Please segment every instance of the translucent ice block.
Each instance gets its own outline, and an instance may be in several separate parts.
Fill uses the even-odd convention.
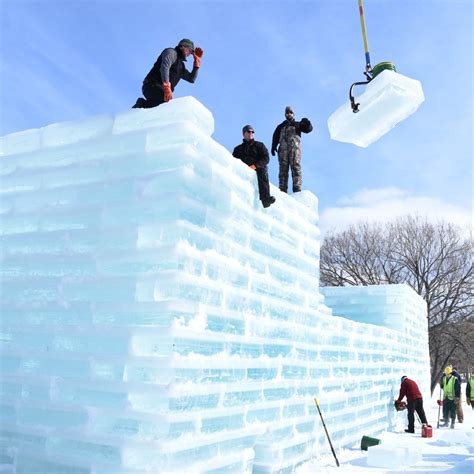
[[[214,131],[214,118],[209,110],[193,97],[188,96],[175,99],[158,107],[150,109],[136,109],[119,114],[115,118],[114,129],[114,133],[123,133],[127,131],[159,126],[166,124],[185,122],[190,122],[195,124],[206,134],[210,136]]]
[[[75,143],[82,141],[89,140],[111,133],[114,122],[114,118],[108,114],[102,116],[91,117],[81,121],[57,123],[46,126],[42,130],[42,134],[43,146],[57,146]]]
[[[422,460],[421,454],[413,447],[407,447],[389,446],[378,445],[369,447],[368,451],[367,462],[367,466],[397,469],[410,466],[419,462]]]
[[[0,137],[0,156],[22,153],[38,150],[41,146],[41,129],[32,129],[14,133]]]
[[[332,139],[343,142],[352,143],[361,147],[366,147],[377,140],[400,122],[416,111],[419,106],[424,100],[424,96],[421,83],[418,81],[389,70],[384,70],[367,85],[362,95],[355,97],[355,101],[360,104],[359,113],[353,113],[349,100],[333,113],[328,120],[329,131]]]

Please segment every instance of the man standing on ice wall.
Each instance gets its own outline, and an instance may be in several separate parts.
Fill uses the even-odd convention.
[[[423,425],[428,423],[423,406],[423,399],[418,386],[415,382],[404,375],[401,378],[401,383],[399,396],[395,403],[396,404],[400,404],[403,398],[407,397],[407,409],[408,427],[404,432],[410,433],[414,433],[414,412],[416,411]]]
[[[190,39],[182,39],[175,48],[166,48],[160,55],[154,65],[145,78],[143,82],[142,91],[146,99],[138,98],[135,104],[132,108],[152,108],[169,101],[173,98],[173,91],[178,82],[183,79],[191,83],[195,82],[200,67],[203,50],[199,47],[195,49],[194,44]],[[187,70],[184,63],[191,54],[194,58],[193,68],[191,72]]]
[[[273,134],[271,153],[273,157],[278,150],[279,168],[279,186],[280,190],[286,193],[288,189],[289,167],[291,169],[293,184],[293,192],[300,192],[302,188],[301,155],[301,133],[308,133],[313,130],[312,123],[305,117],[299,122],[294,119],[294,112],[291,106],[285,107],[285,120],[277,126]]]

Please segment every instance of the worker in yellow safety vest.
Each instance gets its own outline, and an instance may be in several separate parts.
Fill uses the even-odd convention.
[[[451,366],[447,366],[444,371],[444,375],[441,380],[440,385],[444,392],[443,407],[443,418],[444,423],[440,426],[448,426],[449,422],[449,418],[451,418],[451,423],[450,427],[454,430],[456,415],[456,408],[459,401],[461,388],[459,379],[453,375]]]

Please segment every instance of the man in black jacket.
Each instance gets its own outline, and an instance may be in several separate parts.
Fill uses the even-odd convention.
[[[139,97],[132,108],[152,108],[169,101],[173,98],[173,91],[178,82],[183,79],[191,83],[195,82],[200,67],[200,63],[203,53],[201,48],[194,48],[194,43],[188,39],[182,39],[175,48],[165,48],[143,81],[142,92],[146,99]],[[193,68],[191,72],[186,69],[185,64],[186,58],[192,54],[194,58]]]
[[[256,171],[259,191],[259,196],[263,206],[266,208],[275,202],[275,198],[270,195],[267,164],[269,163],[269,156],[268,151],[263,143],[254,140],[254,128],[250,125],[245,125],[242,130],[243,136],[243,143],[235,147],[232,153],[234,157],[239,159]]]
[[[293,192],[300,192],[302,185],[301,160],[301,132],[308,133],[313,130],[312,124],[307,118],[303,118],[299,123],[294,119],[294,112],[291,106],[287,106],[285,110],[285,121],[278,125],[273,133],[271,153],[273,157],[278,150],[279,168],[279,187],[281,191],[287,192],[288,186],[288,182],[289,168],[291,168],[293,184]]]

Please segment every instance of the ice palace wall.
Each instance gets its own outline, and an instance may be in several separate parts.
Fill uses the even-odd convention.
[[[64,472],[77,474],[195,472],[290,473],[301,463],[329,449],[313,400],[317,397],[335,448],[359,443],[362,435],[374,435],[394,425],[393,399],[398,395],[400,375],[414,375],[426,395],[430,387],[426,308],[423,300],[405,285],[319,289],[319,243],[317,198],[307,190],[290,197],[271,187],[277,203],[264,210],[259,201],[254,172],[211,138],[214,128],[212,113],[190,96],[147,110],[137,110],[70,123],[61,123],[0,138],[1,216],[1,463],[17,473]]]

